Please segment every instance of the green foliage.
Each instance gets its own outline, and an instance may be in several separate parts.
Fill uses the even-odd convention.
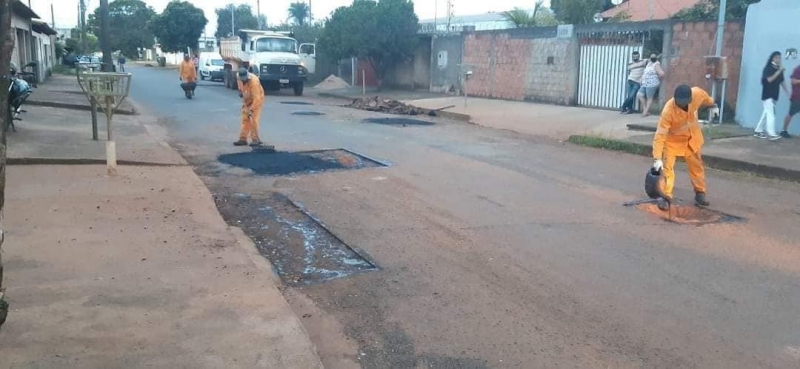
[[[215,38],[228,37],[231,33],[231,12],[233,12],[234,18],[234,25],[235,31],[234,35],[242,29],[259,29],[259,19],[253,12],[251,6],[246,4],[237,6],[233,4],[229,4],[224,7],[215,10],[218,18],[217,23],[217,29],[215,33]],[[262,14],[260,23],[266,26],[267,22],[266,18]]]
[[[97,37],[92,34],[87,32],[87,36],[86,49],[84,49],[81,40],[81,32],[79,28],[73,28],[70,32],[70,38],[65,40],[65,47],[66,51],[74,53],[80,55],[84,55],[93,53],[99,51],[99,41]]]
[[[294,38],[300,43],[314,43],[318,40],[322,33],[323,27],[321,23],[308,24],[302,25],[290,25],[285,23],[272,28],[276,31],[290,31],[294,33]]]
[[[150,23],[156,15],[155,11],[142,0],[115,0],[109,3],[109,30],[110,46],[112,50],[120,50],[124,55],[137,56],[139,48],[152,48],[155,37],[150,27]],[[100,10],[98,7],[93,14],[89,15],[88,26],[93,34],[100,34]]]
[[[63,43],[59,41],[55,43],[55,55],[58,61],[66,55],[65,47]]]
[[[320,49],[333,60],[355,57],[366,59],[371,63],[380,81],[385,77],[387,71],[397,63],[407,60],[413,53],[418,41],[417,31],[418,27],[418,19],[414,11],[413,1],[408,0],[355,0],[351,6],[337,8],[325,25],[319,40]]]
[[[291,3],[287,11],[289,16],[288,20],[299,26],[305,25],[310,21],[311,17],[311,11],[309,5],[306,3],[297,1],[297,2]]]
[[[503,12],[502,15],[510,22],[514,24],[517,28],[552,26],[558,25],[558,23],[551,10],[544,6],[542,0],[536,2],[533,12],[529,12],[526,10],[520,8],[516,8],[510,11]]]
[[[694,21],[713,20],[718,19],[720,0],[703,0],[690,8],[684,9],[675,14],[672,18],[687,21]],[[748,5],[758,2],[760,0],[728,0],[726,10],[726,19],[745,19]]]
[[[207,21],[202,10],[196,7],[187,1],[174,0],[168,4],[163,13],[155,17],[151,25],[153,33],[157,37],[162,49],[167,52],[185,52],[188,48],[195,49],[206,25]]]
[[[581,24],[594,23],[594,15],[614,7],[610,0],[551,0],[551,7],[557,20],[565,24]]]

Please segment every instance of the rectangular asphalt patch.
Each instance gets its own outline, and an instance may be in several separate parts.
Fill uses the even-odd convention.
[[[387,166],[382,163],[359,154],[343,149],[305,151],[297,152],[265,152],[256,150],[252,151],[220,155],[218,158],[219,162],[237,167],[248,169],[259,175],[278,176],[283,176],[295,174],[310,174],[332,170],[338,170],[357,169]]]

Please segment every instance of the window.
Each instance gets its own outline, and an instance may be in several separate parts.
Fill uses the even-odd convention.
[[[256,42],[256,46],[255,48],[257,52],[277,52],[296,53],[296,41],[292,39],[278,38],[259,38]]]
[[[216,66],[224,66],[224,61],[220,59],[213,59],[215,60],[211,60],[211,65]]]
[[[315,55],[315,45],[311,44],[304,44],[300,46],[300,54]]]

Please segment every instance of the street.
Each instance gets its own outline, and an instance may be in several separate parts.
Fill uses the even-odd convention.
[[[132,66],[131,98],[149,114],[157,116],[170,142],[189,162],[215,197],[228,224],[247,223],[257,211],[230,201],[269,203],[278,192],[322,222],[338,240],[360,253],[373,267],[305,284],[285,279],[284,293],[315,344],[325,368],[407,368],[800,368],[800,282],[798,184],[711,170],[707,171],[712,208],[746,220],[701,226],[677,224],[623,203],[644,198],[643,179],[651,159],[579,147],[546,137],[533,137],[436,118],[433,125],[392,125],[365,123],[362,119],[390,117],[336,106],[343,102],[292,96],[291,91],[267,92],[260,128],[261,138],[283,152],[343,148],[389,166],[279,176],[261,175],[217,161],[219,155],[250,152],[249,148],[233,148],[239,129],[240,101],[236,93],[218,83],[200,82],[194,101],[183,98],[176,72]],[[686,171],[677,171],[676,196],[688,202],[693,196]],[[241,226],[251,238],[263,237],[253,223]],[[281,272],[281,259],[271,261]]]

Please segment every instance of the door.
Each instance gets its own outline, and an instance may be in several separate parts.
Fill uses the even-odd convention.
[[[635,50],[642,54],[643,48],[642,44],[605,45],[599,44],[580,45],[579,83],[578,94],[578,105],[583,106],[610,109],[619,109],[625,100],[627,80],[627,66],[631,59],[631,55]]]
[[[304,43],[300,45],[299,51],[299,55],[302,63],[307,69],[309,74],[314,74],[315,72],[316,63],[315,44]]]

